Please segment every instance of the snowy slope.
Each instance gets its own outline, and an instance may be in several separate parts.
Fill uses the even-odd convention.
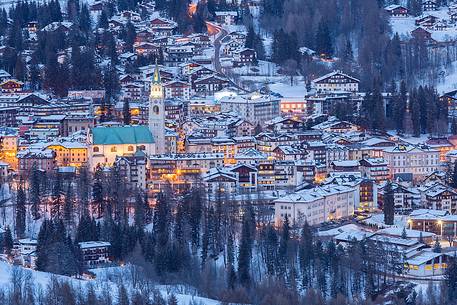
[[[14,267],[6,262],[0,261],[0,287],[7,289],[11,283],[11,275],[14,268],[19,268],[28,273],[32,276],[33,282],[36,286],[35,289],[46,289],[47,286],[52,277],[64,281],[69,281],[72,286],[83,288],[90,283],[94,284],[95,290],[99,292],[107,287],[112,287],[112,296],[116,296],[116,290],[118,286],[118,282],[115,280],[119,277],[123,277],[123,282],[130,291],[132,289],[129,286],[128,267],[118,267],[94,269],[90,271],[96,274],[96,278],[93,280],[86,280],[63,276],[57,276],[53,274],[33,270],[20,267]],[[179,305],[195,304],[208,305],[217,305],[221,303],[219,301],[197,296],[195,290],[191,289],[186,289],[182,286],[169,286],[157,285],[155,288],[161,293],[163,297],[167,299],[169,295],[173,294],[176,296]]]
[[[415,24],[415,16],[410,16],[408,17],[391,17],[390,22],[392,29],[392,34],[398,33],[403,40],[409,37],[411,32],[418,27]],[[447,41],[457,39],[457,25],[450,24],[448,29],[439,31],[433,30],[428,30],[432,33],[432,38],[438,41]],[[439,18],[440,21],[444,21],[448,22],[450,20],[447,7],[443,7],[436,11],[427,11],[422,14],[425,15],[431,15]]]

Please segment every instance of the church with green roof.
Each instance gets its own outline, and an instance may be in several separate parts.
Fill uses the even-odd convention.
[[[147,155],[155,154],[155,143],[154,138],[148,126],[114,126],[112,127],[100,126],[90,129],[88,137],[89,161],[89,165],[92,170],[99,164],[103,166],[112,166],[117,156],[125,156],[134,155],[138,150],[142,151]]]

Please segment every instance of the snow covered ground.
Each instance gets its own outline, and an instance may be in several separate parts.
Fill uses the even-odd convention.
[[[33,289],[45,289],[52,278],[56,278],[62,281],[67,281],[76,288],[81,287],[83,290],[88,284],[92,284],[95,290],[100,292],[108,286],[112,286],[112,296],[116,297],[116,290],[121,281],[129,291],[133,288],[129,286],[129,267],[119,267],[92,269],[91,271],[96,275],[95,279],[88,280],[86,279],[79,279],[63,276],[58,276],[49,273],[36,271],[20,267],[14,267],[6,262],[0,261],[0,287],[6,289],[12,284],[11,279],[13,268],[17,268],[32,276],[32,282],[37,286]],[[179,305],[199,304],[204,305],[219,305],[219,301],[198,296],[195,289],[179,285],[170,286],[158,285],[153,288],[158,290],[166,300],[172,293],[176,296]]]
[[[415,24],[415,18],[417,17],[411,16],[406,17],[391,17],[390,22],[392,29],[392,34],[398,33],[402,40],[406,39],[411,36],[410,33],[418,27]],[[435,31],[437,30],[428,30],[432,33],[432,38],[438,41],[446,41],[453,40],[457,39],[457,25],[449,24],[449,28],[445,30]],[[427,11],[423,13],[424,16],[431,15],[439,18],[439,20],[447,22],[450,20],[447,7],[443,7],[436,11]]]
[[[394,225],[390,226],[385,224],[384,221],[384,214],[380,213],[381,214],[375,214],[362,222],[368,225],[370,225],[377,226],[375,227],[382,228],[393,227],[402,228],[406,227],[407,221],[407,216],[405,215],[395,215],[394,220]]]

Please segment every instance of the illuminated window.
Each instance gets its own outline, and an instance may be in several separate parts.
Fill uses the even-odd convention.
[[[99,147],[95,146],[94,148],[93,146],[93,152],[99,152]]]
[[[134,150],[133,146],[128,146],[128,151],[134,151]]]
[[[111,148],[111,152],[117,152],[117,148],[114,146],[112,147]]]

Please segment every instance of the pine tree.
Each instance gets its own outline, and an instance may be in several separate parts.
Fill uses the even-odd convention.
[[[229,289],[234,289],[236,284],[236,274],[234,264],[234,259],[235,261],[234,254],[234,247],[233,234],[230,233],[228,237],[227,246],[227,284]]]
[[[394,223],[394,210],[395,212],[394,205],[394,193],[392,189],[392,186],[390,182],[388,182],[384,189],[383,200],[384,221],[385,225],[393,225]]]
[[[100,166],[98,166],[95,170],[94,180],[92,188],[92,193],[93,207],[95,211],[98,218],[102,217],[104,212],[105,206],[105,201],[103,191],[102,170]]]
[[[74,214],[73,209],[74,211],[73,204],[73,195],[71,189],[71,184],[69,184],[65,196],[64,204],[63,209],[63,219],[64,219],[67,230],[68,231],[70,231],[73,226]]]
[[[130,107],[128,99],[126,99],[124,100],[123,109],[123,119],[124,125],[130,125],[131,121],[131,118]]]
[[[331,58],[333,54],[333,49],[331,36],[330,31],[328,25],[328,23],[322,18],[319,23],[316,35],[315,42],[316,45],[315,48],[319,55],[320,55],[327,58]]]
[[[135,26],[134,28],[133,24],[129,21],[126,26],[125,30],[124,39],[124,43],[125,41],[127,51],[132,52],[133,50],[133,45],[135,41],[136,35]]]
[[[39,172],[37,168],[35,163],[32,167],[31,171],[30,182],[29,180],[30,190],[31,211],[33,219],[36,220],[40,218],[41,217],[40,210],[41,201],[40,190],[40,180]]]
[[[284,276],[286,272],[287,265],[288,259],[288,251],[290,235],[290,229],[289,220],[287,214],[286,215],[283,223],[281,236],[278,253],[278,259],[279,267],[278,265],[281,274],[280,275]]]
[[[402,233],[401,235],[402,239],[407,239],[407,235],[406,228],[403,228]]]
[[[437,238],[434,244],[433,248],[433,252],[437,253],[441,253],[442,252],[442,248],[438,238]]]
[[[92,23],[89,10],[87,4],[85,3],[81,6],[81,10],[79,18],[79,26],[82,32],[89,34],[91,30],[92,26]]]
[[[248,288],[251,286],[251,277],[250,272],[251,266],[252,244],[252,238],[251,234],[250,221],[245,213],[243,216],[242,228],[242,232],[241,239],[238,252],[238,278],[242,286]]]
[[[457,260],[454,256],[450,256],[444,276],[446,285],[447,297],[448,301],[454,303],[457,299]]]
[[[11,231],[9,226],[7,226],[3,235],[3,248],[5,253],[9,255],[10,255],[13,248],[13,240]]]
[[[124,285],[121,285],[118,290],[118,300],[117,305],[129,305],[129,302],[128,293]]]
[[[413,127],[413,134],[415,137],[419,137],[421,133],[421,112],[420,105],[418,100],[419,98],[417,95],[417,90],[414,90],[410,95],[411,116],[412,123]]]
[[[16,199],[16,218],[15,229],[16,237],[19,238],[23,238],[25,233],[26,227],[26,195],[24,190],[22,181],[20,181]]]

